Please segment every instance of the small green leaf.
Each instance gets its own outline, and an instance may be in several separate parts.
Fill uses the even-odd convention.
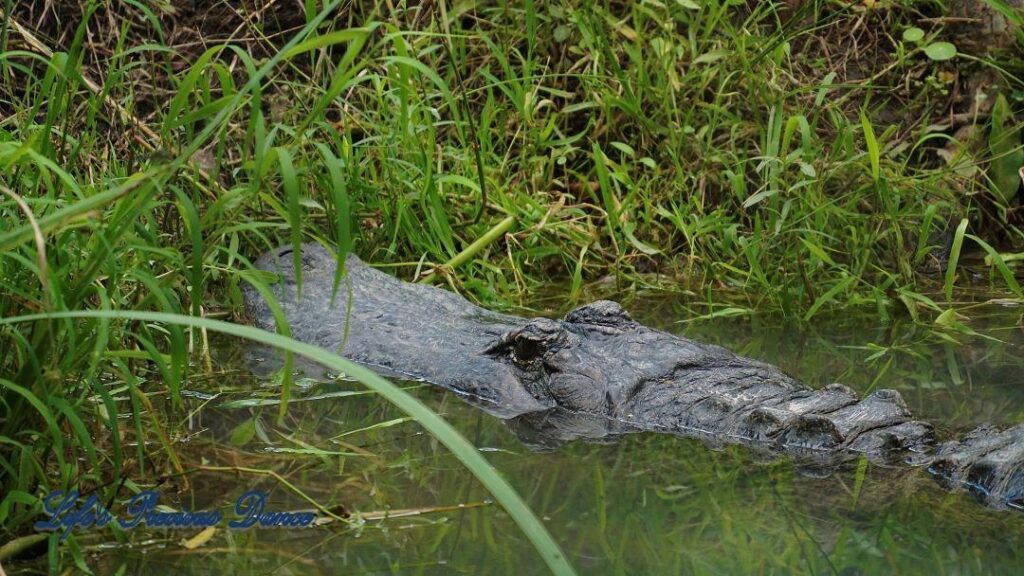
[[[625,143],[618,141],[611,142],[611,146],[615,148],[621,152],[631,157],[636,155],[635,149]]]
[[[645,254],[650,255],[658,254],[662,251],[645,243],[636,238],[633,234],[634,227],[636,227],[634,223],[628,223],[623,226],[623,231],[628,240],[636,249]]]
[[[370,31],[365,28],[354,28],[334,32],[310,38],[294,46],[283,54],[283,59],[290,59],[303,53],[341,43],[345,43],[360,39],[368,35]]]
[[[868,150],[869,159],[871,166],[871,172],[873,180],[878,183],[880,179],[880,148],[875,135],[871,122],[863,111],[861,113],[861,122],[866,145]]]
[[[744,209],[754,206],[767,198],[775,195],[779,191],[776,189],[767,189],[756,193],[747,198],[743,204]]]
[[[255,435],[255,419],[249,419],[236,426],[232,432],[229,439],[230,443],[236,446],[243,446],[249,443]]]
[[[830,265],[834,266],[836,265],[833,259],[819,246],[806,238],[800,238],[800,240],[809,251],[816,257]]]
[[[957,55],[957,48],[952,43],[946,42],[937,42],[928,45],[924,49],[925,54],[932,60],[937,61],[942,61],[950,59]]]
[[[915,27],[912,27],[905,29],[902,35],[903,41],[912,43],[916,43],[921,41],[924,37],[925,33],[922,29]]]
[[[693,60],[693,64],[710,64],[722,59],[731,53],[727,50],[712,50],[697,57]]]
[[[957,319],[956,311],[951,307],[943,312],[937,317],[935,318],[934,323],[941,326],[950,327],[954,327],[960,324]]]
[[[555,28],[553,35],[554,40],[559,43],[565,42],[570,36],[570,28],[565,25],[560,25]]]
[[[1024,298],[1024,294],[1013,273],[1006,264],[1006,259],[994,248],[979,237],[967,233],[966,237],[972,240],[984,249],[987,253],[985,260],[986,265],[995,266],[1002,276],[1008,287],[1018,298]]]
[[[845,290],[850,284],[854,282],[857,278],[853,276],[847,276],[818,298],[807,311],[804,317],[804,321],[810,321],[822,306],[831,301],[841,292]]]

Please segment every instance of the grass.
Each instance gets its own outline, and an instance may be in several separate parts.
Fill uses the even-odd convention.
[[[899,317],[956,324],[954,290],[970,283],[963,267],[972,253],[986,256],[987,287],[999,296],[1023,299],[1016,267],[1024,241],[1017,210],[1022,62],[1016,39],[991,52],[969,49],[970,36],[943,22],[940,3],[901,1],[845,4],[805,1],[795,13],[782,4],[729,2],[501,4],[497,5],[305,2],[214,3],[199,13],[161,0],[28,3],[0,0],[0,317],[43,313],[34,322],[0,327],[0,487],[0,516],[7,538],[24,533],[49,486],[116,491],[125,477],[150,479],[178,470],[182,385],[211,365],[205,330],[114,317],[123,310],[227,319],[240,308],[240,284],[256,280],[249,260],[278,243],[318,239],[383,265],[405,279],[444,283],[491,307],[515,307],[532,291],[568,279],[571,300],[611,277],[619,293],[650,287],[691,292],[739,311],[755,309],[809,321],[833,310],[870,305],[884,322]],[[978,77],[992,77],[1002,89],[989,112],[964,101]],[[857,48],[830,51],[853,35]],[[153,398],[167,398],[170,412],[156,410]],[[100,311],[92,318],[66,316],[79,311]],[[287,385],[278,414],[287,414]]]

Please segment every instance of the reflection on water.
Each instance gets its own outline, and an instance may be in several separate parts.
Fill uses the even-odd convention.
[[[699,441],[656,434],[620,434],[596,424],[590,441],[559,442],[479,412],[450,394],[410,382],[411,389],[477,445],[533,507],[582,574],[917,573],[1019,573],[1024,567],[1024,514],[993,512],[973,503],[969,495],[945,493],[920,471],[881,469],[862,460],[832,474],[797,473],[796,464],[729,445],[712,450]],[[112,540],[110,532],[83,535],[78,541],[96,554],[89,561],[98,573],[162,573],[533,574],[544,568],[525,537],[499,508],[486,504],[488,495],[446,450],[388,404],[347,381],[312,385],[295,393],[315,400],[291,403],[286,421],[277,423],[276,388],[245,373],[239,347],[223,342],[218,355],[224,374],[194,381],[192,435],[181,449],[189,467],[200,468],[187,491],[167,483],[164,498],[186,508],[226,507],[248,488],[268,489],[276,509],[306,509],[310,505],[264,472],[271,471],[337,513],[352,513],[349,523],[336,522],[311,530],[220,531],[195,551],[181,544],[195,532],[137,531],[121,537],[126,544],[99,552],[95,545]],[[649,299],[626,303],[639,321],[774,363],[815,387],[839,380],[863,394],[878,388],[898,388],[916,417],[936,423],[941,439],[988,421],[1001,427],[1024,421],[1024,363],[1019,309],[991,306],[971,310],[969,327],[992,338],[938,332],[907,322],[878,326],[874,315],[824,317],[801,329],[763,318],[721,318],[687,325],[673,320],[693,316],[677,300]],[[386,510],[397,517],[380,520]]]

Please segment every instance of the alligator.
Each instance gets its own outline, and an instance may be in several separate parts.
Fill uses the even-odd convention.
[[[293,338],[328,349],[388,376],[427,382],[445,388],[506,421],[524,441],[543,447],[580,438],[598,440],[646,430],[699,438],[712,445],[739,444],[759,452],[789,456],[818,470],[862,457],[880,465],[924,468],[947,490],[966,490],[989,508],[1024,510],[1024,424],[1002,430],[984,424],[958,439],[939,442],[932,425],[914,418],[897,390],[877,390],[862,398],[841,383],[814,390],[774,366],[639,324],[616,302],[601,300],[576,308],[560,319],[516,317],[478,307],[450,290],[404,282],[367,265],[350,252],[342,262],[325,246],[313,242],[269,251],[253,265],[275,279],[261,291],[249,285],[243,289],[247,321],[270,331],[278,329],[274,308],[262,296],[270,293]]]

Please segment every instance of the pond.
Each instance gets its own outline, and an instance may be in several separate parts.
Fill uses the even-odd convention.
[[[987,510],[966,494],[946,492],[921,470],[879,468],[862,460],[830,474],[807,474],[785,459],[766,459],[738,446],[710,448],[698,440],[646,433],[592,442],[524,442],[508,425],[447,393],[415,382],[407,387],[478,446],[535,510],[581,574],[739,574],[762,573],[868,574],[1019,573],[1024,569],[1024,514]],[[80,534],[78,541],[95,573],[155,574],[262,573],[289,574],[531,574],[544,572],[544,564],[523,533],[446,449],[390,405],[353,382],[301,382],[284,422],[277,422],[276,386],[250,374],[239,343],[217,339],[212,374],[198,374],[189,384],[189,418],[177,446],[190,482],[170,477],[159,487],[164,503],[189,509],[222,508],[226,514],[238,496],[249,489],[267,490],[273,510],[310,509],[298,491],[349,519],[306,529],[217,530],[199,547],[195,530],[136,529],[114,538],[110,530]],[[915,416],[936,423],[941,439],[962,433],[985,421],[1003,427],[1024,421],[1023,309],[996,303],[964,307],[973,336],[897,319],[881,326],[875,313],[833,315],[800,326],[757,315],[719,315],[699,321],[680,322],[702,313],[683,297],[645,296],[628,299],[625,306],[643,323],[770,362],[815,387],[841,381],[863,394],[882,387],[899,389]]]

